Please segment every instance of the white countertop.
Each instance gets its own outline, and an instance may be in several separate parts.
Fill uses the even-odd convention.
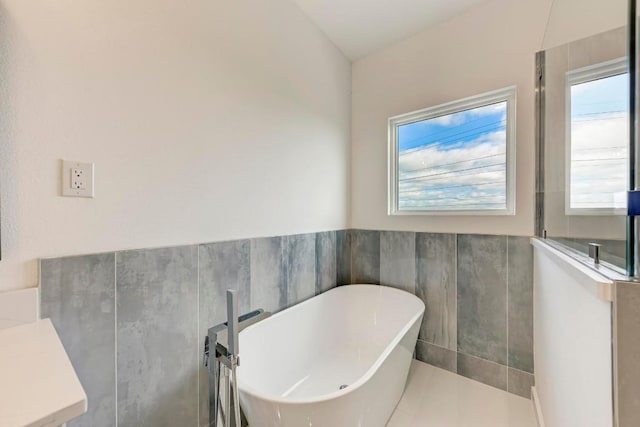
[[[57,427],[87,411],[87,398],[61,342],[50,320],[44,320],[0,330],[0,427]]]

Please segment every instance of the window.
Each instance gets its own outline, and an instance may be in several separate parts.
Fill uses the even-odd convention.
[[[626,59],[622,58],[567,73],[567,124],[567,165],[565,210],[568,215],[597,215],[626,214],[626,195],[628,175],[629,118],[628,91],[629,80]]]
[[[394,214],[505,215],[514,215],[515,147],[515,113],[516,91],[515,86],[504,89],[395,117],[389,118],[389,214]]]

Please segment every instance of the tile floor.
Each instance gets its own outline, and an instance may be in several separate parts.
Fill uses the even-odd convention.
[[[386,427],[536,427],[535,417],[531,401],[418,361],[413,360],[405,392],[389,422]]]

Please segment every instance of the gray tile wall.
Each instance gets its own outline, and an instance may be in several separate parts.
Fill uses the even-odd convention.
[[[71,422],[69,426],[105,427],[110,426],[208,426],[208,382],[206,372],[201,366],[202,347],[207,328],[225,320],[225,289],[232,288],[239,292],[241,312],[259,307],[274,312],[349,281],[351,273],[351,235],[347,230],[309,234],[251,239],[170,248],[137,250],[92,255],[40,260],[41,316],[51,318],[88,395],[89,403],[88,413]]]
[[[322,240],[324,233],[319,234],[307,234],[287,236],[283,237],[283,263],[285,284],[287,291],[287,306],[291,306],[308,299],[314,296],[316,291],[316,240]],[[333,282],[335,283],[336,277],[334,275]]]
[[[380,282],[380,232],[369,230],[350,230],[351,238],[351,279],[350,283],[377,284]]]
[[[416,234],[411,232],[396,232],[384,231],[380,233],[380,253],[379,257],[380,261],[380,284],[399,288],[415,295],[416,287]]]
[[[392,231],[351,230],[351,283],[371,282],[400,288],[414,293],[424,301],[426,307],[415,355],[420,360],[525,397],[530,397],[530,389],[533,384],[533,255],[528,237],[481,235],[397,232]]]
[[[614,351],[615,370],[614,383],[616,392],[617,402],[618,427],[630,427],[640,425],[640,368],[640,336],[638,332],[640,328],[640,284],[629,282],[616,282],[615,287],[614,318],[615,344]]]
[[[417,359],[526,397],[533,382],[532,333],[532,252],[525,237],[441,234],[363,230],[341,230],[320,233],[250,239],[161,249],[141,250],[41,260],[41,316],[52,318],[89,398],[89,411],[69,426],[204,426],[208,424],[207,373],[200,365],[203,338],[208,327],[225,320],[224,290],[231,287],[239,291],[241,311],[260,308],[275,312],[344,283],[379,283],[413,292],[425,302],[426,310],[416,350]]]
[[[458,235],[457,291],[458,319],[458,350],[463,353],[506,365],[507,357],[507,236]]]
[[[119,252],[116,256],[117,356],[117,380],[118,426],[196,425],[198,418],[198,383],[197,370],[198,352],[197,317],[198,281],[197,274],[198,246],[181,247],[151,250]]]
[[[67,423],[69,427],[85,426],[110,427],[115,424],[116,410],[116,360],[115,327],[116,319],[115,296],[115,253],[41,260],[40,269],[41,297],[41,317],[51,319],[90,401],[87,413]]]

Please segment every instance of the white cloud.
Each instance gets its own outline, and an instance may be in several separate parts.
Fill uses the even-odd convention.
[[[629,120],[627,114],[602,114],[588,117],[590,119],[574,120],[571,126],[571,169],[570,173],[571,181],[571,208],[608,207],[624,208],[625,202],[624,193],[627,187],[628,163]]]
[[[434,124],[444,126],[454,126],[462,124],[466,121],[465,114],[463,113],[458,113],[454,114],[450,114],[432,118],[428,120],[429,124]]]
[[[474,209],[483,206],[494,208],[504,208],[505,202],[506,156],[505,151],[507,134],[503,131],[486,134],[473,141],[446,147],[429,147],[410,150],[401,153],[399,159],[399,177],[400,205],[404,208],[433,208],[441,206],[445,209]]]

